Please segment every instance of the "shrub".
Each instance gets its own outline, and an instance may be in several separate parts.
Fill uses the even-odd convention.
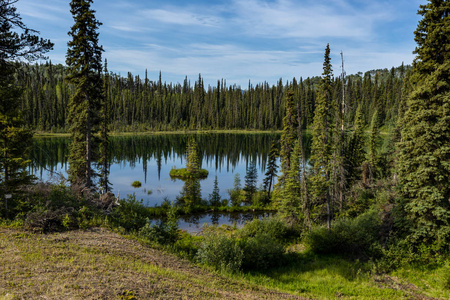
[[[324,227],[316,227],[307,234],[305,241],[306,245],[314,252],[320,254],[338,254],[352,256],[361,256],[368,257],[379,256],[381,253],[381,246],[379,242],[380,223],[380,219],[376,211],[370,211],[361,215],[354,219],[348,219],[346,218],[335,221],[330,232]]]
[[[285,247],[275,237],[268,233],[257,233],[254,237],[250,237],[242,240],[242,246],[244,255],[243,260],[242,266],[244,270],[258,269],[261,270],[282,265],[285,251]]]
[[[147,223],[139,231],[139,235],[144,238],[150,241],[155,242],[162,245],[170,244],[174,244],[178,240],[180,235],[180,231],[178,225],[178,220],[175,207],[171,206],[167,212],[167,220],[165,221],[160,220],[157,224],[151,225],[151,221],[147,218]]]
[[[111,220],[114,225],[119,226],[123,228],[127,231],[137,231],[141,228],[147,223],[147,219],[151,217],[149,211],[143,204],[143,200],[137,201],[136,197],[133,193],[132,195],[128,195],[128,199],[121,199],[117,202],[120,204],[116,207],[114,209],[110,216]]]
[[[244,255],[243,249],[242,248],[234,237],[229,237],[223,234],[219,234],[211,232],[205,235],[197,253],[196,258],[200,263],[209,265],[215,268],[215,269],[223,271],[236,272],[240,270],[242,266]]]
[[[255,219],[248,223],[244,225],[239,234],[244,238],[250,237],[254,237],[258,235],[265,234],[270,237],[280,242],[286,242],[290,236],[294,234],[287,225],[282,219],[276,216],[277,217],[269,217],[261,219]]]

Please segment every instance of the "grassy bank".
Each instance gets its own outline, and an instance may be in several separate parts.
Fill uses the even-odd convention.
[[[0,299],[34,299],[38,298],[55,299],[145,299],[151,298],[176,299],[281,299],[302,299],[298,297],[242,281],[228,278],[194,266],[189,263],[174,256],[142,245],[137,242],[122,237],[105,229],[96,228],[86,231],[74,231],[44,235],[40,234],[32,234],[18,230],[0,228],[0,247],[2,254],[0,258]]]
[[[34,234],[17,229],[0,228],[0,247],[2,254],[0,258],[0,299],[13,299],[17,298],[80,299],[105,298],[112,299],[256,299],[421,299],[450,299],[450,291],[446,288],[445,276],[449,266],[430,269],[411,268],[398,270],[394,273],[382,275],[372,272],[370,263],[351,261],[335,256],[320,256],[304,253],[301,248],[291,247],[290,263],[280,268],[270,269],[263,272],[250,272],[233,274],[212,272],[169,254],[146,246],[133,240],[127,239],[106,229],[96,228],[84,231],[71,231],[63,233],[46,234]]]

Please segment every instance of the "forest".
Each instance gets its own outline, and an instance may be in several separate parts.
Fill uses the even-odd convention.
[[[285,293],[285,297],[332,298],[340,297],[445,299],[450,297],[450,95],[450,1],[431,0],[419,8],[420,21],[414,34],[417,45],[413,64],[349,75],[344,73],[344,62],[331,62],[331,44],[324,45],[322,76],[279,81],[274,85],[248,82],[248,86],[227,85],[226,79],[220,79],[215,86],[205,86],[201,74],[193,83],[186,77],[183,83],[166,83],[161,72],[158,79],[141,78],[130,73],[125,77],[109,71],[99,38],[100,21],[96,19],[91,0],[72,0],[70,6],[74,22],[70,29],[66,65],[35,62],[44,58],[54,45],[25,25],[14,6],[17,0],[0,0],[0,221],[1,247],[12,253],[11,230],[19,230],[18,239],[28,238],[32,249],[35,237],[54,237],[58,233],[68,234],[63,243],[79,235],[105,229],[104,237],[116,233],[139,244],[147,254],[155,250],[171,253],[193,265],[238,283]],[[266,156],[265,175],[262,187],[256,187],[255,162],[248,163],[243,186],[238,177],[228,191],[230,199],[220,199],[217,175],[209,198],[200,195],[200,177],[209,176],[201,166],[202,153],[214,140],[207,137],[182,136],[185,149],[174,149],[157,136],[151,140],[160,146],[155,154],[159,173],[162,156],[172,152],[185,153],[185,168],[176,172],[185,184],[176,200],[150,208],[133,195],[117,199],[109,180],[111,163],[121,157],[145,157],[148,140],[133,142],[139,154],[130,154],[127,143],[112,156],[111,149],[120,145],[111,139],[111,134],[130,133],[152,134],[163,131],[187,132],[208,130],[263,131],[279,133],[280,138],[256,154],[246,151],[246,145],[229,138],[227,147],[215,153],[217,159],[226,151],[230,160],[240,159],[232,154],[236,146],[241,146],[245,157]],[[68,178],[56,183],[38,182],[30,172],[30,156],[35,133],[70,134],[70,144],[51,148],[58,160],[48,162],[52,167],[62,160],[68,162]],[[242,226],[206,226],[198,236],[179,229],[179,215],[193,215],[200,212],[256,212],[269,212],[270,217],[256,218]],[[27,270],[14,273],[16,279],[0,285],[0,296],[9,295],[9,291],[24,297],[48,296],[44,288],[33,290],[20,275],[33,273]],[[110,283],[115,296],[123,299],[152,298],[153,290],[135,284],[134,289]],[[156,269],[164,276],[180,278],[154,264],[136,258],[144,273]],[[67,293],[93,297],[97,291],[64,284]],[[39,255],[28,255],[26,259],[43,264]],[[88,250],[97,255],[107,255],[108,251]],[[258,144],[264,138],[249,139]],[[35,143],[58,143],[48,140]]]
[[[103,74],[103,80],[108,80],[107,104],[110,109],[107,117],[110,130],[120,132],[171,130],[241,129],[250,130],[281,130],[285,109],[285,93],[289,90],[294,90],[294,101],[299,103],[303,129],[311,127],[314,115],[316,92],[320,77],[294,79],[284,82],[281,78],[276,85],[271,86],[266,82],[253,85],[250,81],[248,87],[227,86],[225,79],[217,80],[217,86],[204,86],[201,74],[193,84],[186,78],[182,84],[163,82],[161,73],[157,80],[133,76],[130,72],[126,78],[110,72],[107,77]],[[66,67],[48,62],[44,64],[22,64],[18,65],[17,80],[24,92],[21,98],[21,108],[25,122],[35,130],[47,132],[68,132],[67,112],[62,108],[67,107],[74,88],[65,79],[68,75]],[[333,77],[333,88],[334,98],[341,98],[343,88],[346,99],[345,121],[349,124],[353,123],[358,105],[362,107],[363,121],[365,125],[369,124],[375,110],[379,111],[381,125],[394,126],[399,114],[399,104],[408,92],[408,87],[403,84],[412,67],[402,65],[396,68],[370,71],[353,75]]]

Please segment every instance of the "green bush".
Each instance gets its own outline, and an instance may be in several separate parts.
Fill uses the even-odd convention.
[[[204,236],[204,238],[200,245],[199,249],[196,256],[198,262],[211,266],[218,270],[233,272],[237,272],[241,269],[244,257],[244,253],[242,248],[234,237],[230,237],[223,234],[219,234],[211,232]]]
[[[381,246],[379,242],[379,236],[381,221],[376,211],[369,211],[353,219],[341,219],[334,222],[330,231],[323,227],[316,227],[307,234],[305,240],[306,245],[314,252],[320,254],[337,254],[350,256],[377,257],[381,255]]]
[[[255,236],[243,239],[242,239],[241,243],[244,255],[243,259],[242,268],[245,270],[252,270],[250,269],[262,270],[267,269],[271,267],[276,267],[282,265],[285,251],[285,247],[280,243],[280,241],[269,233],[257,233]]]
[[[278,241],[283,243],[287,241],[291,236],[297,234],[292,231],[282,219],[277,216],[273,217],[269,217],[261,219],[255,219],[248,223],[244,225],[242,229],[240,230],[240,234],[243,238],[254,237],[258,235],[265,234]]]
[[[155,242],[162,245],[170,244],[174,244],[178,240],[180,236],[180,232],[178,224],[178,220],[176,212],[176,207],[172,206],[167,211],[167,221],[160,220],[155,224],[151,226],[151,222],[148,218],[146,224],[139,231],[139,235],[144,238],[150,241]]]
[[[143,204],[143,200],[137,201],[135,194],[131,194],[133,195],[128,195],[128,199],[120,199],[118,202],[118,206],[114,208],[113,212],[110,215],[111,221],[115,226],[119,226],[123,228],[129,232],[133,231],[137,231],[141,228],[146,225],[147,219],[151,217],[150,212]]]

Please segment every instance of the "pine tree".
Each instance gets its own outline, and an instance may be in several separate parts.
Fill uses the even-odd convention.
[[[198,151],[197,150],[197,145],[194,139],[192,137],[188,142],[186,153],[186,169],[189,174],[197,174],[200,168]]]
[[[245,195],[245,200],[249,203],[253,202],[252,201],[253,196],[256,191],[257,175],[257,173],[256,164],[254,160],[247,166],[244,189]]]
[[[220,191],[218,185],[218,181],[217,174],[215,177],[213,190],[209,197],[209,202],[211,206],[219,206],[221,202]]]
[[[278,185],[282,187],[286,178],[287,174],[290,170],[290,159],[294,146],[294,144],[297,138],[297,117],[296,106],[294,102],[294,92],[290,89],[286,94],[286,114],[283,120],[283,132],[280,141],[281,174],[278,180]]]
[[[365,141],[363,129],[363,124],[361,108],[362,107],[358,106],[355,117],[353,129],[348,142],[346,146],[345,155],[345,163],[344,163],[347,173],[348,183],[351,185],[355,181],[360,179],[362,172],[361,167],[365,159]]]
[[[102,80],[101,76],[102,68],[102,54],[103,48],[98,43],[98,30],[101,23],[95,19],[95,11],[91,9],[92,0],[72,0],[70,4],[72,16],[75,22],[68,34],[73,38],[68,44],[68,49],[66,57],[66,62],[69,74],[66,79],[75,86],[75,92],[72,96],[69,103],[69,114],[68,116],[72,141],[69,159],[70,167],[69,172],[71,182],[89,188],[93,187],[93,178],[95,174],[91,164],[96,158],[97,153],[96,144],[93,138],[93,133],[95,129],[99,124],[99,114],[102,96]]]
[[[415,51],[417,55],[414,61],[411,79],[413,90],[407,100],[407,110],[403,118],[403,128],[401,136],[398,170],[401,193],[406,202],[405,209],[406,214],[411,222],[409,240],[414,243],[423,243],[434,245],[435,250],[449,247],[450,241],[450,97],[450,54],[448,50],[450,46],[450,1],[432,0],[426,4],[420,6],[419,14],[424,18],[419,22],[415,35],[417,46]]]
[[[38,59],[43,59],[45,53],[52,49],[53,45],[49,40],[39,39],[38,32],[27,27],[23,22],[15,7],[13,6],[16,1],[12,0],[0,0],[0,187],[0,193],[8,194],[14,191],[18,185],[29,182],[31,178],[26,171],[26,167],[28,162],[27,157],[32,140],[32,131],[24,127],[25,124],[20,109],[20,97],[23,91],[18,85],[15,75],[19,65],[14,62],[19,59],[24,59],[31,61]],[[8,214],[8,205],[6,197],[5,202],[6,213]],[[2,194],[0,199],[4,199]]]
[[[311,156],[311,160],[313,164],[313,175],[311,179],[313,185],[314,199],[319,207],[325,202],[326,207],[327,227],[331,229],[331,195],[330,191],[331,187],[332,155],[334,150],[333,139],[334,113],[335,109],[332,97],[332,70],[329,45],[327,45],[325,52],[322,79],[317,93],[316,106],[314,118]]]
[[[238,173],[236,173],[234,177],[234,180],[233,189],[229,189],[228,192],[229,193],[232,206],[240,206],[241,204],[241,181],[240,174]]]
[[[293,151],[291,155],[290,168],[289,172],[287,174],[284,186],[281,193],[282,199],[279,206],[279,212],[281,216],[285,219],[290,226],[295,226],[300,224],[301,216],[301,177],[301,171],[300,167],[301,161],[301,151],[299,142],[295,140]]]
[[[277,144],[276,143],[272,143],[269,155],[267,169],[263,183],[264,192],[265,191],[267,191],[267,199],[270,200],[271,195],[271,191],[273,184],[273,182],[277,173],[278,166],[277,166],[276,162],[278,154]]]
[[[100,155],[98,164],[100,169],[100,180],[99,184],[105,193],[109,192],[111,189],[111,184],[109,181],[109,164],[110,154],[109,147],[110,143],[109,138],[109,131],[108,127],[109,123],[109,108],[108,103],[109,93],[108,95],[109,87],[109,76],[107,66],[107,61],[105,58],[104,71],[104,81],[102,103],[101,107],[100,140]]]
[[[368,157],[367,160],[369,165],[370,171],[369,169],[370,179],[378,177],[379,173],[379,159],[380,137],[380,129],[379,131],[380,123],[380,119],[379,115],[378,110],[375,110],[374,115],[373,113],[370,129],[371,132],[368,145],[369,147]]]

